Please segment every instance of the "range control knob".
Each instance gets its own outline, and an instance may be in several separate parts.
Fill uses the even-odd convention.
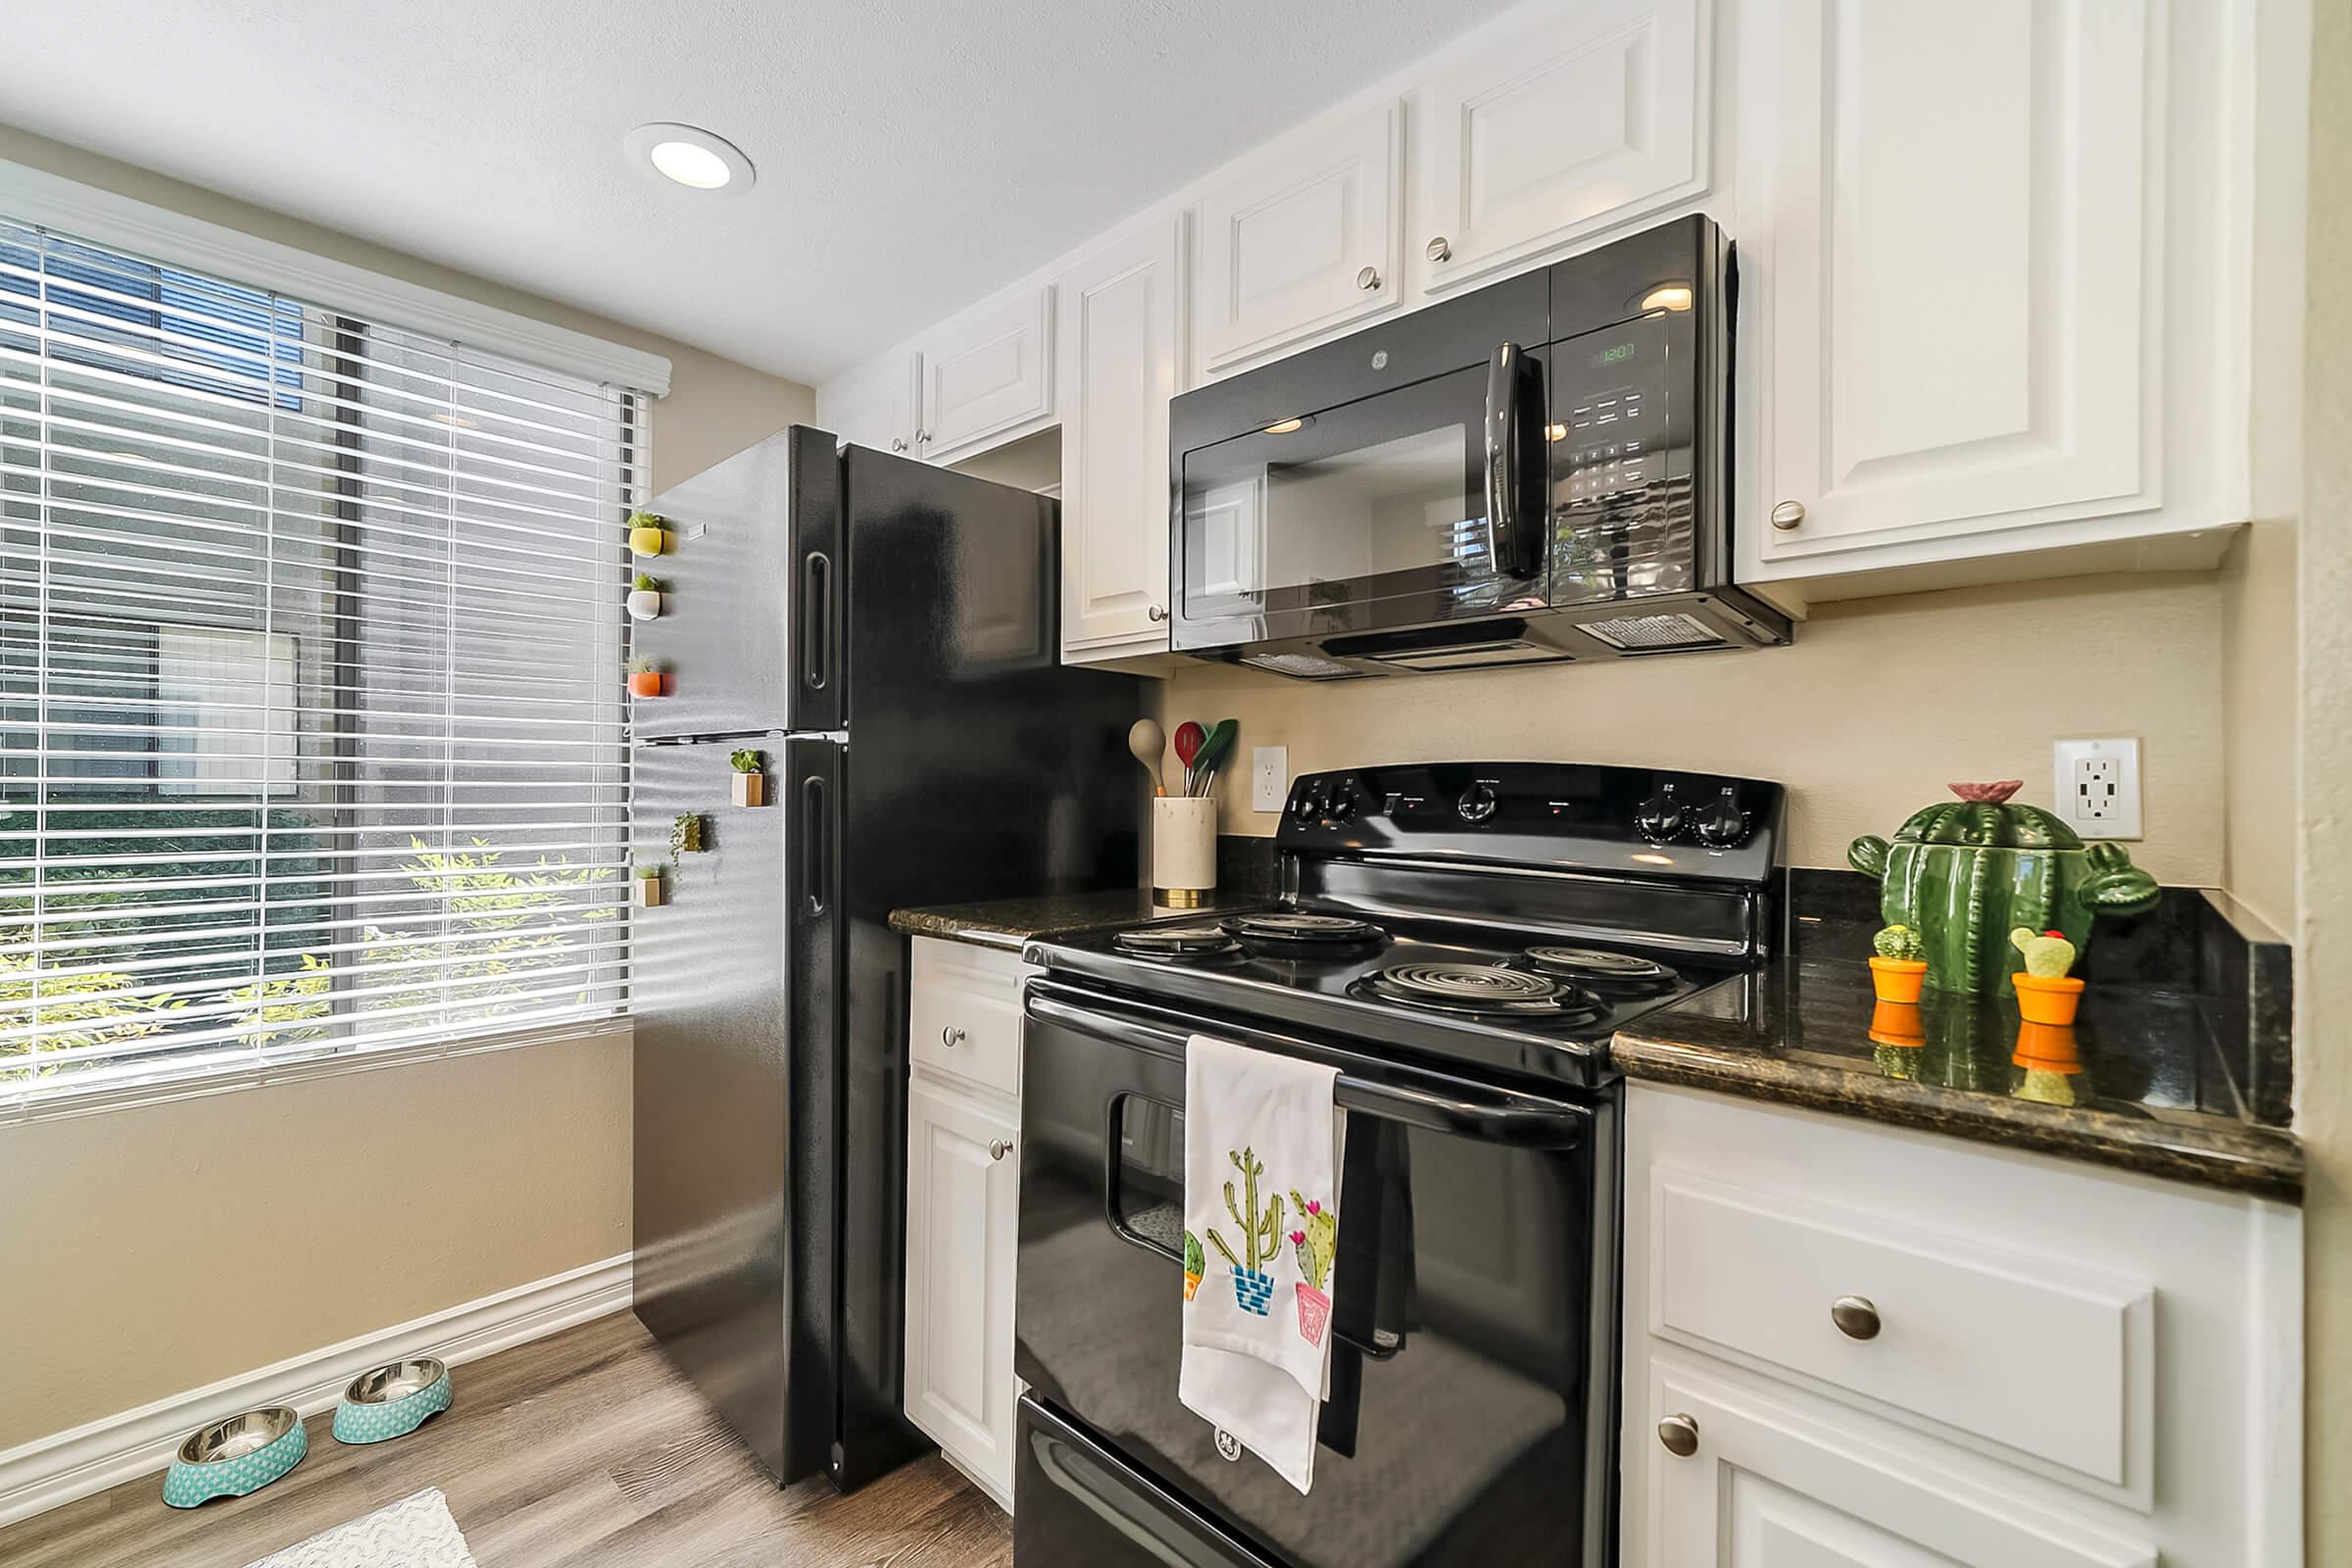
[[[1345,823],[1351,819],[1355,810],[1355,804],[1350,791],[1344,787],[1334,792],[1325,808],[1324,814],[1327,820],[1336,823]]]
[[[1465,790],[1456,802],[1456,809],[1462,820],[1473,823],[1482,822],[1494,816],[1497,807],[1497,799],[1492,786],[1483,782],[1474,782]]]
[[[1292,815],[1299,821],[1311,820],[1315,814],[1315,808],[1311,788],[1302,787],[1293,796],[1290,806]]]
[[[1698,810],[1693,826],[1696,836],[1705,845],[1715,848],[1728,848],[1739,844],[1748,833],[1749,815],[1739,808],[1732,790],[1726,788],[1717,799]]]
[[[1667,785],[1638,804],[1635,818],[1635,827],[1645,839],[1660,843],[1670,841],[1680,833],[1684,824],[1684,811],[1673,785]]]

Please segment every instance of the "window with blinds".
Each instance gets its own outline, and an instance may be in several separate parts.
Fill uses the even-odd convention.
[[[0,220],[0,1100],[465,1036],[613,1011],[624,980],[627,769],[620,686],[622,530],[646,457],[636,394]]]

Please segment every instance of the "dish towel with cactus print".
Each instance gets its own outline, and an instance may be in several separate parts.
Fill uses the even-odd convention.
[[[1338,1069],[1195,1035],[1187,1048],[1185,1141],[1185,1278],[1179,1399],[1261,1460],[1303,1494],[1311,1487],[1320,1402],[1327,1393],[1345,1119],[1333,1102]]]

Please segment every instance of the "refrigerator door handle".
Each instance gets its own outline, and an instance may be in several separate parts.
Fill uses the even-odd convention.
[[[797,858],[803,869],[803,897],[805,913],[811,918],[826,913],[830,894],[826,835],[826,807],[824,779],[812,774],[803,780],[801,790],[802,821],[802,841]]]
[[[812,550],[804,560],[803,632],[804,644],[802,666],[804,681],[809,690],[822,691],[828,683],[831,641],[831,601],[832,564],[827,553]]]

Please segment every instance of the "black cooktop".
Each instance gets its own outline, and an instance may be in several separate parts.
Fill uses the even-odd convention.
[[[1737,962],[1508,928],[1273,904],[1210,917],[1179,915],[1117,931],[1101,931],[1032,943],[1023,956],[1054,972],[1199,1010],[1207,1029],[1216,1013],[1242,1020],[1276,1020],[1447,1061],[1466,1061],[1550,1081],[1592,1085],[1606,1075],[1606,1042],[1625,1022],[1745,970]]]

